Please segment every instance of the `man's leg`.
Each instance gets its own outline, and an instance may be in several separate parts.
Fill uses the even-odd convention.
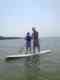
[[[40,52],[40,45],[38,45],[38,52]]]
[[[38,47],[38,52],[40,52],[40,44],[38,43],[37,49]]]
[[[35,46],[33,46],[33,53],[35,53]]]

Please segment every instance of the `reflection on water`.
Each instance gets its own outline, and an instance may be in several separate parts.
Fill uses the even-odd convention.
[[[40,75],[40,56],[32,56],[34,57],[30,57],[26,58],[25,63],[24,61],[25,65],[24,63],[25,70],[24,68],[25,76],[26,80],[38,80],[38,79]]]
[[[32,57],[22,58],[22,59],[12,60],[12,61],[7,62],[8,63],[8,65],[4,67],[7,67],[7,70],[5,69],[6,71],[9,71],[9,73],[10,75],[7,76],[11,76],[11,74],[15,77],[14,75],[17,75],[20,79],[21,80],[21,77],[22,77],[22,80],[40,80],[40,56],[31,56]],[[14,80],[18,80],[18,78]],[[10,72],[12,73],[10,74]],[[10,63],[10,64],[9,63]],[[8,70],[9,69],[9,70]],[[24,78],[24,79],[23,79]]]
[[[60,80],[60,38],[44,38],[40,40],[40,42],[41,50],[46,49],[52,49],[52,53],[48,55],[49,54],[44,55],[31,57],[14,60],[10,61],[11,62],[6,62],[1,59],[3,58],[7,55],[17,54],[21,54],[23,51],[24,45],[24,41],[22,40],[6,40],[0,41],[0,80],[48,80],[47,78],[49,78],[49,80],[56,80]],[[55,75],[57,75],[57,79],[56,77]]]

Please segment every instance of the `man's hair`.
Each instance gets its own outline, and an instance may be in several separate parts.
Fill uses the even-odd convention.
[[[35,27],[32,27],[32,30],[35,30]]]

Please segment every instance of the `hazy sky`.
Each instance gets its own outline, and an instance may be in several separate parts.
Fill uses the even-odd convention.
[[[38,31],[39,31],[41,37],[42,36],[60,36],[60,0],[0,0],[0,35],[7,36],[26,36],[24,35],[25,33],[23,32],[28,32],[28,31],[32,32],[31,28],[35,26]]]

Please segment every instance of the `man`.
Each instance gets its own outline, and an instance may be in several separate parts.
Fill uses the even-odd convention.
[[[38,51],[39,52],[40,52],[40,48],[39,41],[39,35],[37,31],[36,32],[35,28],[32,28],[33,34],[32,33],[33,45],[33,52],[34,54],[37,47]]]

